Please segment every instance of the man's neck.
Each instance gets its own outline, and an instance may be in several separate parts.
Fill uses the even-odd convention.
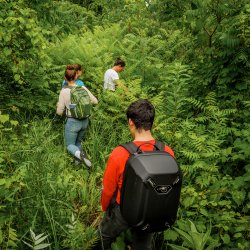
[[[112,69],[116,71],[118,74],[118,67],[117,66],[113,66]]]
[[[135,131],[134,140],[135,141],[147,141],[154,140],[153,136],[152,135],[150,130],[144,131],[146,130],[143,130],[139,132],[137,131]]]

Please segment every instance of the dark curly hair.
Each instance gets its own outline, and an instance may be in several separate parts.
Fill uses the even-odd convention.
[[[125,67],[126,64],[125,61],[118,57],[115,62],[114,65],[115,66],[120,65],[121,67]]]
[[[134,122],[135,126],[138,130],[142,129],[147,130],[151,130],[151,129],[153,125],[155,114],[155,110],[154,106],[147,100],[145,99],[140,99],[130,104],[128,108],[126,113],[127,117],[127,119],[130,119]]]

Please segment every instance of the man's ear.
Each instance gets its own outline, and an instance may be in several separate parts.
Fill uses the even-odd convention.
[[[128,121],[129,126],[131,127],[135,127],[135,123],[129,118]]]
[[[128,122],[129,126],[133,126],[134,124],[134,123],[129,117]]]

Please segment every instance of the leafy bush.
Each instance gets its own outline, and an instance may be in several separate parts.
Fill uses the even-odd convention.
[[[101,216],[99,200],[101,191],[101,181],[107,158],[113,148],[119,144],[131,140],[127,126],[125,112],[128,105],[137,98],[147,98],[155,105],[157,114],[153,134],[171,146],[184,173],[184,179],[178,220],[174,228],[154,238],[154,248],[166,247],[168,243],[177,249],[194,248],[243,249],[249,249],[249,154],[250,150],[249,103],[249,1],[180,1],[176,3],[168,0],[158,1],[78,1],[28,1],[24,0],[12,1],[2,0],[0,16],[0,48],[2,52],[0,75],[1,106],[0,115],[0,198],[0,245],[5,249],[27,249],[23,240],[34,248],[44,242],[52,249],[87,249],[96,239],[95,231]],[[94,165],[92,173],[76,165],[66,152],[63,135],[63,120],[52,121],[65,67],[68,63],[81,63],[86,70],[82,78],[87,86],[99,99],[99,105],[95,107],[88,132],[83,144]],[[114,92],[103,91],[103,74],[119,55],[128,65],[120,75],[126,88],[119,88]],[[113,245],[113,249],[125,248],[125,233]],[[29,232],[36,232],[38,228],[44,234],[32,235],[29,242]],[[198,246],[200,238],[204,244]]]

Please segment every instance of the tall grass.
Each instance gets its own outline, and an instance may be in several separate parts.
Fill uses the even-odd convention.
[[[24,126],[19,128],[15,146],[8,145],[8,141],[2,142],[5,146],[5,150],[11,159],[11,168],[17,172],[17,169],[22,170],[22,178],[18,180],[19,192],[14,194],[16,198],[5,202],[6,205],[9,209],[8,213],[12,214],[13,219],[12,224],[12,228],[16,228],[20,239],[27,239],[30,229],[37,233],[46,233],[48,240],[51,244],[50,249],[62,249],[69,247],[69,241],[72,249],[83,249],[84,243],[88,247],[95,239],[95,229],[92,223],[99,217],[100,211],[99,201],[100,199],[101,183],[100,179],[102,175],[101,172],[87,171],[83,165],[76,166],[71,156],[67,154],[64,143],[62,123],[52,124],[51,120],[46,118],[42,120],[34,120]],[[78,226],[74,233],[74,238],[66,226],[73,213]],[[92,159],[92,143],[86,143],[84,146]],[[26,249],[27,246],[21,240],[18,244],[18,249]],[[96,158],[95,164],[100,164],[101,161]],[[72,242],[75,238],[76,243]]]

